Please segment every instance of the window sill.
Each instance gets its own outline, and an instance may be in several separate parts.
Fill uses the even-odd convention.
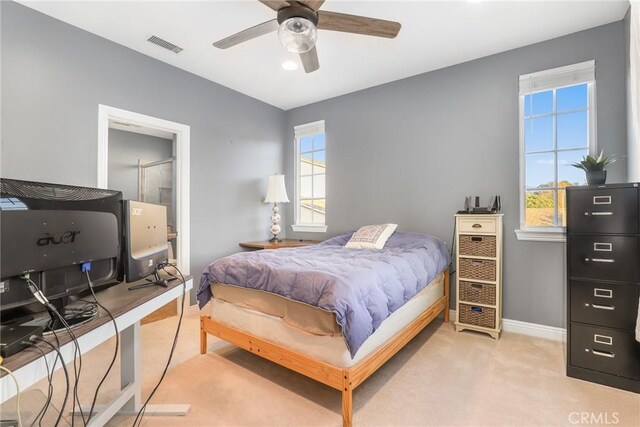
[[[291,225],[291,229],[295,232],[301,232],[320,233],[324,233],[328,230],[326,225],[299,225],[295,224],[297,225]]]
[[[554,242],[566,242],[566,231],[562,229],[540,230],[530,229],[520,229],[515,231],[518,241],[531,241]]]

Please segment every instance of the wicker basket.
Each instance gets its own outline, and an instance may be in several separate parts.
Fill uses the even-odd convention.
[[[495,329],[495,314],[496,312],[494,308],[476,306],[460,303],[459,306],[459,322],[470,325],[485,327],[491,329]]]
[[[463,235],[459,235],[459,254],[461,255],[489,257],[496,257],[496,236],[485,236]]]
[[[475,259],[465,258],[459,258],[459,277],[461,278],[494,281],[496,280],[496,261],[494,260]]]
[[[459,281],[459,293],[460,291],[459,299],[467,302],[491,305],[496,305],[496,284],[476,283],[464,281]]]

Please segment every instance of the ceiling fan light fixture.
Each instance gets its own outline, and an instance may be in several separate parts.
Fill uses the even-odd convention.
[[[298,69],[298,65],[296,62],[289,60],[286,61],[281,64],[281,65],[284,70],[290,71],[294,71]]]
[[[285,20],[279,25],[278,34],[281,44],[289,51],[293,53],[299,54],[307,52],[314,48],[317,37],[317,29],[315,24],[311,21],[302,17],[292,17]]]

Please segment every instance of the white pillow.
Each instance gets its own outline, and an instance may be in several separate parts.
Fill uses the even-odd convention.
[[[363,226],[355,232],[345,246],[346,248],[363,249],[382,249],[386,242],[396,229],[398,225],[396,224],[384,224],[380,225],[375,225]]]

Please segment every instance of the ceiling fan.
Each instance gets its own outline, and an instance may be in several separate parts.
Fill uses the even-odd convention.
[[[288,51],[299,54],[306,73],[310,73],[320,68],[315,43],[317,36],[317,29],[329,30],[389,38],[395,38],[401,27],[400,23],[392,21],[327,11],[319,11],[325,0],[257,0],[277,12],[277,18],[262,23],[244,30],[218,41],[212,44],[217,48],[225,49],[260,36],[277,30],[281,42]]]

